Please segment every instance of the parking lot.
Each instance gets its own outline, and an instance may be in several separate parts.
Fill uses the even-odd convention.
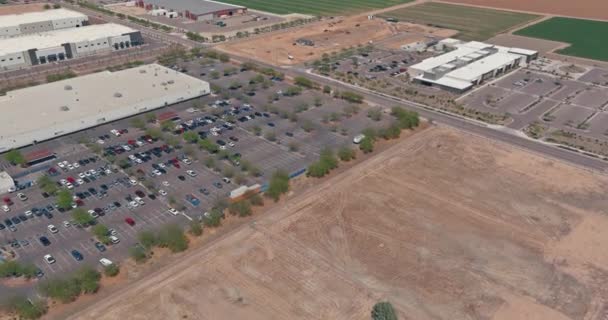
[[[593,135],[597,128],[592,128],[595,124],[592,120],[605,112],[608,104],[608,88],[579,80],[571,80],[560,79],[551,75],[529,71],[522,69],[464,96],[461,101],[469,107],[482,111],[497,113],[508,113],[513,120],[508,126],[514,129],[522,129],[535,121],[539,121],[555,129],[561,129],[576,130]],[[594,69],[588,73],[596,74],[598,70]],[[590,78],[584,75],[580,79]],[[603,134],[595,137],[600,138]]]
[[[32,262],[41,269],[45,277],[65,274],[84,264],[98,266],[101,257],[119,262],[128,257],[128,249],[138,242],[137,236],[140,231],[157,229],[171,222],[184,226],[194,219],[202,219],[205,212],[226,198],[231,191],[240,185],[265,184],[274,171],[283,170],[289,173],[300,171],[317,159],[321,149],[353,145],[352,138],[368,127],[378,128],[387,126],[392,120],[387,108],[380,119],[373,120],[367,117],[367,107],[351,104],[314,90],[305,90],[297,96],[285,96],[290,85],[281,80],[268,77],[252,91],[250,80],[259,74],[253,71],[237,70],[231,74],[214,79],[210,76],[214,71],[232,69],[234,65],[218,63],[204,66],[196,60],[180,63],[176,68],[212,83],[220,93],[170,106],[152,112],[158,117],[168,116],[172,127],[163,134],[163,139],[156,139],[146,134],[151,130],[160,131],[162,122],[146,123],[146,130],[134,128],[132,118],[100,126],[21,149],[24,155],[46,150],[53,154],[53,159],[24,169],[9,165],[2,159],[0,165],[23,185],[37,181],[41,175],[47,175],[62,188],[68,188],[75,197],[73,201],[96,217],[96,222],[113,229],[119,242],[101,248],[90,229],[74,226],[70,211],[59,212],[54,196],[46,196],[36,184],[1,197],[11,199],[10,212],[0,211],[0,222],[5,227],[0,232],[0,241],[6,249],[14,251],[19,261]],[[183,140],[181,134],[188,131],[196,132],[198,136],[214,143],[218,149],[211,152]],[[42,257],[51,254],[56,263],[46,263]],[[72,250],[77,250],[84,258],[79,261],[75,257]],[[169,208],[179,208],[179,215],[170,214]],[[243,85],[237,89],[229,89],[236,81]],[[21,192],[29,199],[22,201],[16,197]],[[50,243],[44,244],[40,237],[46,237]],[[177,145],[169,143],[170,139],[177,140]]]

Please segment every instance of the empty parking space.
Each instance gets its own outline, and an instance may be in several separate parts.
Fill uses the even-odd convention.
[[[579,105],[593,108],[598,109],[605,107],[608,102],[608,89],[596,88],[587,88],[581,92],[573,99],[572,98],[572,103]]]

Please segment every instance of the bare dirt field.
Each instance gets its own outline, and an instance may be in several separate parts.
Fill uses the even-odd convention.
[[[608,241],[605,191],[608,186],[608,178],[484,139],[440,127],[432,127],[402,141],[379,154],[291,198],[282,206],[269,211],[256,222],[243,227],[201,250],[193,252],[168,268],[116,293],[70,319],[297,319],[369,319],[370,310],[375,301],[387,299],[393,303],[402,319],[576,320],[604,320],[608,314],[608,253],[601,247]]]
[[[276,65],[291,65],[319,59],[325,53],[338,52],[342,49],[375,42],[403,32],[408,32],[443,37],[453,35],[454,31],[404,23],[391,24],[381,19],[368,20],[366,16],[354,16],[343,18],[337,18],[307,25],[300,28],[271,33],[246,40],[220,45],[216,48],[242,56],[252,58]],[[315,45],[311,46],[294,45],[295,41],[302,38],[314,41]],[[293,57],[292,61],[288,58],[289,54]],[[406,43],[400,42],[401,45]]]
[[[0,15],[18,14],[23,13],[42,11],[44,11],[44,3],[34,3],[30,4],[14,5],[0,6]]]
[[[580,0],[576,1],[568,0],[482,0],[442,0],[442,2],[447,2],[481,6],[513,10],[557,15],[604,20],[608,20],[608,1],[600,0]]]

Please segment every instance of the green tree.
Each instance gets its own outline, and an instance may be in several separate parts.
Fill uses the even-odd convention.
[[[73,197],[70,191],[66,189],[62,189],[57,192],[56,197],[56,202],[59,207],[64,209],[68,209],[72,207],[73,201]]]
[[[243,217],[248,216],[252,214],[251,203],[247,200],[243,200],[231,204],[229,207],[229,212],[233,215],[237,215],[241,217]]]
[[[298,76],[294,78],[294,83],[299,86],[310,89],[311,89],[317,86],[316,85],[314,82],[307,78],[302,76]]]
[[[338,152],[338,157],[339,157],[341,161],[343,161],[347,162],[353,159],[355,159],[356,155],[355,151],[349,147],[347,146],[343,146],[345,147],[340,148]]]
[[[398,121],[402,129],[409,129],[414,128],[418,126],[420,122],[418,112],[408,111],[398,106],[392,108],[391,113]]]
[[[117,264],[113,263],[109,265],[104,267],[104,274],[109,277],[114,277],[118,275],[120,271],[120,267]]]
[[[96,236],[99,241],[107,245],[111,242],[109,238],[109,230],[105,225],[101,224],[96,224],[92,229],[93,234]]]
[[[272,142],[276,141],[276,135],[274,131],[268,131],[264,134],[264,138],[269,141],[273,141]]]
[[[193,131],[188,131],[184,133],[183,134],[182,136],[184,140],[190,143],[197,143],[199,139],[199,137],[197,133]]]
[[[223,216],[222,212],[218,209],[213,208],[209,213],[207,217],[205,217],[204,222],[205,226],[212,227],[216,227],[221,225],[222,216]]]
[[[99,288],[99,281],[101,278],[101,274],[96,270],[91,267],[86,266],[82,268],[77,271],[75,276],[78,280],[80,284],[82,292],[87,293],[95,293]]]
[[[199,222],[195,221],[191,221],[189,225],[189,233],[193,235],[193,236],[197,236],[197,237],[202,235],[203,231],[202,225]]]
[[[353,92],[347,91],[345,91],[340,93],[339,97],[342,99],[352,103],[362,103],[363,101],[363,96],[359,94]]]
[[[81,208],[76,208],[76,209],[72,211],[71,216],[74,222],[78,225],[85,227],[89,225],[93,222],[94,219],[88,212]]]
[[[250,202],[250,203],[255,206],[262,206],[264,205],[264,201],[262,197],[258,194],[257,193],[248,198]]]
[[[304,131],[308,133],[314,130],[314,125],[312,121],[308,119],[307,119],[302,122],[301,127]]]
[[[374,141],[371,137],[367,136],[360,142],[359,146],[362,151],[367,154],[373,152],[374,148]]]
[[[43,316],[47,311],[47,305],[45,300],[39,299],[30,299],[25,296],[13,296],[6,301],[5,305],[4,305],[8,312],[12,312],[18,315],[20,319],[37,319]]]
[[[26,162],[25,158],[19,150],[14,149],[9,151],[4,155],[4,156],[7,161],[14,165],[24,165]]]
[[[283,95],[288,96],[296,96],[301,94],[302,92],[302,88],[297,86],[289,86],[283,93]]]
[[[220,53],[218,57],[221,62],[226,63],[230,61],[230,59],[229,55],[225,53]]]
[[[41,175],[37,180],[37,185],[45,192],[51,195],[55,194],[58,190],[57,184],[47,175]]]
[[[151,231],[145,230],[147,231],[142,231],[138,233],[137,237],[139,241],[139,242],[145,249],[149,250],[151,249],[158,244],[158,237]]]
[[[140,246],[134,246],[129,249],[129,254],[133,260],[137,263],[141,263],[145,262],[148,258],[149,257],[145,249]]]
[[[153,128],[148,128],[146,131],[146,135],[150,135],[152,139],[158,139],[162,138],[162,133],[159,129]]]
[[[175,128],[175,124],[173,121],[169,120],[165,120],[161,122],[160,126],[162,131],[170,131],[174,129]]]
[[[211,71],[213,72],[209,72],[211,73],[209,74],[212,79],[216,80],[220,78],[220,74],[219,71]]]
[[[323,88],[323,93],[327,94],[331,94],[332,89],[331,88],[330,86],[326,85]]]
[[[371,312],[371,316],[372,320],[396,320],[398,319],[395,311],[390,303],[391,302],[380,302],[375,304]]]
[[[143,119],[139,117],[136,117],[130,120],[131,127],[132,126],[141,130],[145,129],[146,125],[146,123]]]
[[[271,178],[269,184],[267,191],[264,194],[274,200],[275,202],[279,200],[280,196],[285,193],[289,191],[289,177],[287,173],[281,170],[274,172]]]
[[[156,114],[152,113],[149,113],[145,115],[145,118],[147,122],[152,123],[156,121],[157,119]]]
[[[167,247],[173,252],[182,252],[188,248],[188,241],[183,231],[179,226],[174,224],[170,224],[163,227],[160,231],[158,237],[158,245],[162,247]]]

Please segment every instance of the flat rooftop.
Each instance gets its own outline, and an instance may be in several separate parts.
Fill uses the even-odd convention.
[[[51,9],[43,11],[37,12],[33,12],[18,14],[4,15],[0,15],[0,28],[10,27],[19,25],[24,24],[34,23],[43,21],[63,19],[70,18],[80,18],[87,19],[87,15],[77,12],[61,8],[59,9]]]
[[[172,9],[181,12],[186,11],[190,11],[191,13],[199,15],[223,10],[245,8],[245,7],[233,5],[228,4],[214,1],[200,0],[143,0],[147,4],[151,4],[168,9]]]
[[[444,75],[466,81],[472,81],[480,76],[510,63],[523,56],[519,55],[501,52],[496,53],[488,56],[464,66]]]
[[[0,96],[0,149],[16,147],[10,143],[32,135],[39,141],[44,140],[39,137],[40,131],[48,130],[52,133],[45,139],[51,138],[59,131],[66,130],[62,134],[75,131],[70,129],[74,127],[85,128],[122,118],[124,114],[132,115],[187,99],[208,93],[209,83],[157,64],[151,64],[115,72],[106,71],[8,92],[5,96]]]
[[[137,31],[128,27],[117,24],[108,23],[106,24],[93,25],[76,28],[63,29],[45,32],[24,35],[19,37],[0,39],[0,56],[13,53],[25,51],[36,48],[46,48],[57,47],[65,43],[71,43],[94,40],[107,37],[117,36]]]

